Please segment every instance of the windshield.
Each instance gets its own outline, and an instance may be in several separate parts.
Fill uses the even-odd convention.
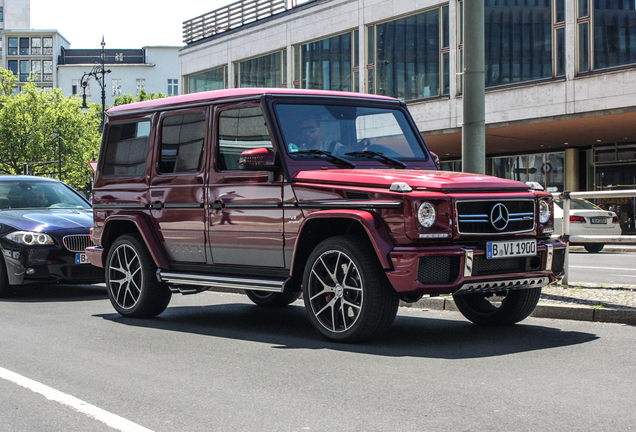
[[[322,152],[327,152],[335,156],[351,160],[369,160],[373,152],[382,154],[376,160],[386,163],[392,163],[386,157],[401,160],[412,160],[427,161],[427,155],[417,139],[403,111],[399,109],[335,105],[276,103],[275,110],[283,136],[285,147],[289,155],[295,159],[316,157]]]
[[[570,199],[570,208],[574,210],[602,210],[594,204],[586,200],[582,199]],[[563,200],[557,199],[553,202],[563,209]]]
[[[91,206],[74,191],[62,183],[46,181],[28,180],[23,181],[12,181],[0,182],[0,210],[7,209],[27,209],[60,208],[89,209]]]

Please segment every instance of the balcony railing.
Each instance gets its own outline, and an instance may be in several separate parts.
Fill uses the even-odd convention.
[[[288,10],[288,0],[242,0],[186,21],[183,24],[184,43],[188,44],[250,23]]]

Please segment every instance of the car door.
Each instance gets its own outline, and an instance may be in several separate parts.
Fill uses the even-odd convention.
[[[258,148],[274,150],[272,142],[260,104],[255,101],[216,106],[214,115],[215,127],[215,150],[209,173],[208,194],[209,198],[208,215],[209,219],[208,232],[208,239],[214,263],[219,264],[277,268],[284,267],[283,245],[282,174],[278,173],[272,178],[271,173],[266,171],[245,171],[239,169],[239,157],[243,151]]]
[[[207,115],[207,108],[197,108],[165,112],[160,114],[158,121],[156,145],[155,164],[150,185],[150,202],[151,214],[157,227],[159,236],[171,261],[177,263],[207,263],[205,240],[205,172],[204,168]]]

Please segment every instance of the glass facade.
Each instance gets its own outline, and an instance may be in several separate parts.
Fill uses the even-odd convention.
[[[521,2],[514,0],[486,0],[485,11],[485,45],[486,67],[486,86],[488,87],[552,77],[552,9],[550,0],[536,0],[522,3],[532,3],[527,6],[520,6]]]
[[[294,86],[305,89],[315,89],[345,91],[355,91],[357,80],[357,75],[354,71],[354,67],[357,66],[357,52],[358,30],[350,32],[313,42],[301,45],[294,51],[296,56],[295,61],[296,73]]]
[[[449,26],[447,6],[442,6],[418,14],[395,20],[377,24],[369,28],[368,39],[369,54],[367,68],[368,72],[369,92],[399,98],[405,100],[412,100],[438,96],[448,93],[445,76],[448,75],[444,55],[450,51],[443,46],[449,39],[445,34]]]
[[[235,78],[234,87],[238,88],[253,87],[286,87],[286,61],[287,49],[270,54],[234,63],[235,73]]]
[[[189,93],[193,93],[227,88],[227,66],[223,66],[200,73],[188,76],[187,79]]]

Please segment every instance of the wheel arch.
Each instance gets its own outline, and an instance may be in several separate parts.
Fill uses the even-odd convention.
[[[310,213],[303,221],[300,227],[292,258],[291,277],[300,284],[305,264],[313,249],[323,240],[337,235],[352,234],[364,239],[374,251],[383,269],[388,270],[393,268],[389,254],[394,245],[382,220],[378,215],[372,212],[361,210],[327,210]]]
[[[104,250],[102,257],[103,264],[105,265],[105,260],[108,254],[109,249],[116,239],[122,235],[129,234],[139,234],[149,251],[157,267],[162,268],[168,268],[168,261],[163,252],[162,246],[157,238],[149,220],[144,215],[136,214],[119,214],[105,220],[103,231],[101,239],[101,244]]]

